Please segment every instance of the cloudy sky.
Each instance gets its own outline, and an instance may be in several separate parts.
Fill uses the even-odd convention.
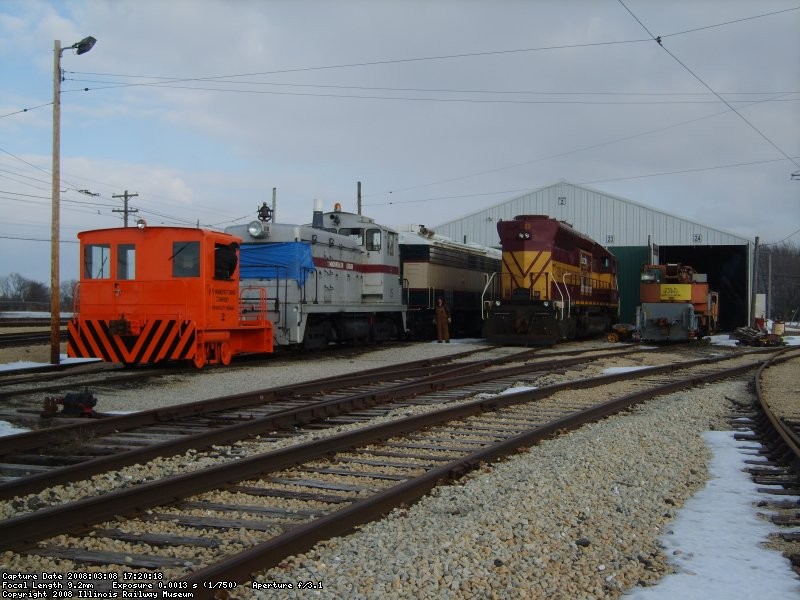
[[[122,225],[122,193],[136,194],[129,206],[151,224],[224,226],[249,221],[277,187],[279,222],[310,222],[314,198],[355,211],[357,182],[361,180],[364,212],[391,226],[420,222],[432,226],[562,180],[592,187],[762,242],[800,241],[800,180],[790,180],[800,165],[800,0],[622,0],[393,0],[66,0],[0,0],[0,277],[15,272],[49,283],[50,264],[53,50],[56,38],[66,47],[90,35],[99,40],[88,54],[64,50],[61,125],[61,280],[77,278],[77,231]]]

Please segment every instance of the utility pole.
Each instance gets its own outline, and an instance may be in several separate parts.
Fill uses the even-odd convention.
[[[767,287],[766,310],[766,319],[770,320],[772,317],[771,313],[772,295],[772,251],[771,246],[768,253],[768,264]]]
[[[53,116],[52,155],[52,183],[51,226],[51,269],[50,302],[51,339],[50,346],[51,364],[60,365],[60,256],[60,146],[61,82],[62,78],[61,59],[64,50],[69,49],[75,50],[78,56],[91,50],[97,40],[90,36],[63,49],[60,40],[54,40]]]
[[[128,217],[129,213],[137,213],[139,209],[128,209],[128,202],[129,198],[138,197],[138,193],[129,194],[128,190],[125,190],[124,194],[118,195],[112,195],[112,198],[124,198],[123,209],[112,209],[112,212],[120,212],[124,214],[124,227],[128,228]]]
[[[755,236],[753,264],[751,297],[750,306],[750,321],[749,325],[755,329],[756,309],[756,298],[758,283],[758,274],[759,268],[758,268],[760,248],[759,241],[759,236]]]

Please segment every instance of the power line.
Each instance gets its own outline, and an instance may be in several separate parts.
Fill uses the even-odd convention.
[[[743,162],[681,170],[654,173],[639,175],[581,182],[577,182],[576,185],[587,185],[599,183],[604,183],[662,176],[682,174],[756,165],[780,162],[786,159],[778,158],[774,158],[758,161]],[[535,188],[520,188],[522,189],[499,190],[495,191],[447,196],[432,197],[421,199],[366,203],[365,206],[371,206],[404,204],[456,199],[514,193],[521,193],[534,191]]]
[[[310,84],[305,84],[269,81],[230,81],[226,79],[215,80],[215,83],[226,83],[242,85],[329,89],[430,93],[524,95],[567,96],[650,96],[711,96],[712,94],[701,92],[636,92],[614,91],[567,91],[515,90],[472,89],[395,87],[377,86],[357,86]],[[745,92],[720,92],[726,95],[773,95],[800,94],[800,91],[749,91]],[[93,83],[104,83],[114,84],[118,82],[97,80],[71,79],[71,81]],[[159,82],[153,82],[145,85],[159,86]],[[177,89],[196,89],[188,87],[177,86]],[[240,91],[238,90],[228,90],[220,89],[220,91]],[[208,88],[214,90],[220,88]]]
[[[726,114],[730,111],[726,110],[708,115],[676,123],[603,142],[582,147],[522,162],[441,180],[390,190],[384,193],[392,194],[453,182],[529,165],[535,163],[562,157],[627,141],[679,127],[717,116]],[[747,106],[754,106],[765,101],[756,101]],[[379,193],[367,195],[370,196],[383,195]]]
[[[455,59],[499,55],[517,54],[544,51],[594,47],[638,43],[650,41],[649,39],[632,39],[601,42],[593,42],[577,44],[567,44],[517,49],[500,50],[417,57],[368,61],[310,67],[304,67],[238,74],[200,77],[184,78],[88,72],[68,71],[74,74],[123,77],[149,79],[165,79],[165,83],[174,83],[194,81],[209,81],[218,79],[247,77],[302,72],[371,66],[405,63]],[[130,86],[135,86],[141,84],[126,84]]]
[[[771,12],[744,18],[738,19],[716,24],[700,27],[664,35],[661,36],[661,38],[669,37],[711,29],[751,20],[763,18],[765,17],[792,11],[800,10],[800,6]]]
[[[543,105],[551,104],[556,105],[655,105],[678,104],[706,104],[717,103],[717,100],[640,100],[636,101],[616,100],[537,100],[474,98],[446,98],[378,95],[318,93],[268,90],[239,89],[155,83],[142,83],[135,86],[224,93],[286,96],[375,100],[445,103],[498,104]],[[111,89],[129,86],[126,84],[114,85],[92,88],[96,90]],[[522,94],[526,92],[479,92],[477,93]],[[799,99],[767,100],[772,101],[794,102],[800,101]],[[732,100],[731,102],[746,103],[750,100]],[[365,89],[383,89],[381,88],[361,88]],[[325,86],[307,86],[311,87],[327,87]],[[392,88],[383,88],[387,90]]]
[[[664,172],[654,173],[643,175],[614,178],[590,181],[580,182],[576,185],[585,185],[637,179],[661,176],[692,173],[721,169],[748,166],[764,164],[776,162],[781,162],[786,159],[781,158],[779,159],[770,159],[766,160],[745,162],[714,166]],[[790,157],[789,160],[795,160]]]
[[[27,241],[46,242],[50,243],[52,239],[48,238],[32,238],[17,236],[4,235],[0,234],[0,239],[5,239]],[[78,244],[80,242],[77,240],[59,240],[60,243]]]
[[[69,71],[74,74],[152,79],[165,79],[165,83],[177,83],[187,81],[208,81],[218,79],[268,75],[369,66],[442,60],[525,53],[554,50],[584,48],[639,43],[652,40],[648,39],[629,39],[598,42],[579,43],[516,49],[499,50],[393,59],[379,60],[309,67],[291,68],[241,74],[185,78],[89,72]],[[675,36],[765,17],[800,9],[799,7],[771,12],[669,34],[661,37]]]
[[[787,159],[794,163],[796,166],[800,167],[800,163],[791,157],[751,122],[732,106],[729,102],[725,100],[698,75],[693,71],[674,54],[663,45],[661,36],[654,36],[644,24],[626,5],[623,0],[617,0],[625,9],[658,44],[666,52],[699,82],[722,102],[775,149]]]
[[[798,229],[783,239],[776,242],[760,244],[763,246],[771,246],[783,243],[793,237],[799,233],[800,233],[800,229]]]
[[[0,115],[0,119],[31,111],[36,109],[45,107],[52,106],[52,102],[51,102],[27,108],[20,109],[13,112],[2,115]]]

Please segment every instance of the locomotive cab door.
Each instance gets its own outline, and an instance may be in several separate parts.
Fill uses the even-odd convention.
[[[365,301],[383,302],[388,301],[400,302],[399,267],[400,263],[397,233],[375,227],[365,230],[365,245],[367,253],[363,283],[363,296]]]
[[[580,253],[580,278],[581,294],[582,296],[591,297],[592,293],[592,254],[582,251]]]

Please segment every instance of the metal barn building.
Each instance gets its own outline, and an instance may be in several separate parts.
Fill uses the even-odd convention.
[[[723,330],[729,330],[748,323],[752,258],[752,245],[750,240],[643,205],[634,201],[562,181],[435,227],[436,233],[464,243],[475,243],[485,246],[498,247],[499,241],[496,227],[497,221],[513,219],[517,215],[546,215],[566,222],[611,250],[618,259],[621,306],[620,321],[632,323],[638,302],[640,267],[647,263],[681,263],[693,266],[697,271],[708,275],[710,287],[720,293],[720,319]]]

